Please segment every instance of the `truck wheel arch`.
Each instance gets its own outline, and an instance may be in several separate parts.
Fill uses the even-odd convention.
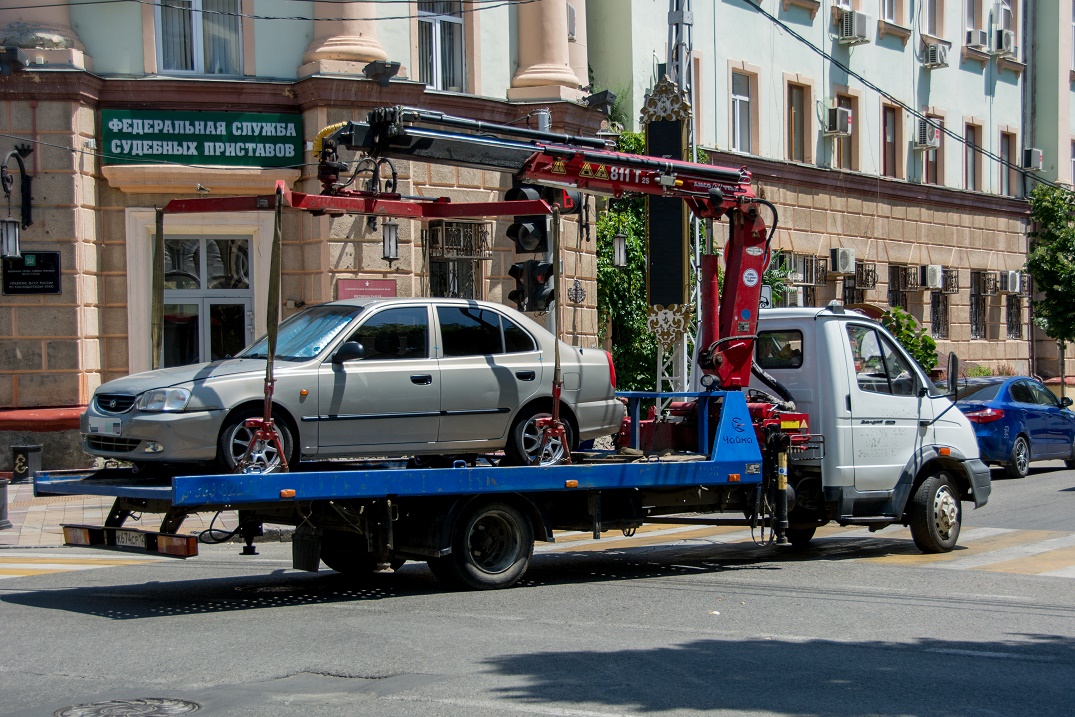
[[[444,514],[436,533],[437,547],[443,549],[451,547],[452,537],[457,521],[475,502],[492,498],[509,504],[521,511],[531,524],[535,540],[549,543],[553,540],[551,522],[543,509],[523,494],[515,493],[494,494],[463,496],[456,500]]]
[[[904,523],[908,521],[912,497],[924,481],[931,476],[941,472],[945,472],[958,489],[961,500],[974,500],[971,478],[967,473],[962,456],[941,455],[936,446],[926,446],[918,450],[907,465],[896,488],[896,493],[899,497],[898,509]]]

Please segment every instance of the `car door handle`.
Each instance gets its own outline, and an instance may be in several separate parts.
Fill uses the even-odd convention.
[[[519,379],[525,381],[531,381],[535,380],[536,376],[536,372],[532,370],[518,370],[515,375]]]
[[[428,374],[416,374],[410,376],[411,382],[417,385],[428,385],[432,383],[432,376]]]

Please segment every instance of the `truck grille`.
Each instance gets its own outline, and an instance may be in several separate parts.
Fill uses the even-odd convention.
[[[121,453],[130,452],[134,450],[141,441],[135,438],[124,438],[116,436],[98,435],[87,435],[87,444],[90,448],[102,451]]]
[[[135,403],[136,397],[131,395],[123,394],[114,394],[107,393],[96,395],[94,399],[96,408],[103,413],[112,414],[120,414],[129,411]]]

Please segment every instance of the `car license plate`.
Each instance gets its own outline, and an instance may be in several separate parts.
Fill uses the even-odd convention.
[[[117,530],[115,537],[115,544],[119,547],[131,547],[135,548],[146,549],[146,535],[135,531]]]
[[[121,433],[121,421],[118,419],[90,417],[88,426],[90,434],[102,434],[119,436]]]

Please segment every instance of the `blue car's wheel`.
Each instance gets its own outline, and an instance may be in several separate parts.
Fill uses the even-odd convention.
[[[1005,472],[1011,478],[1020,479],[1026,477],[1029,471],[1029,466],[1031,459],[1030,447],[1028,441],[1023,435],[1018,436],[1013,444],[1009,462],[1005,465]]]

